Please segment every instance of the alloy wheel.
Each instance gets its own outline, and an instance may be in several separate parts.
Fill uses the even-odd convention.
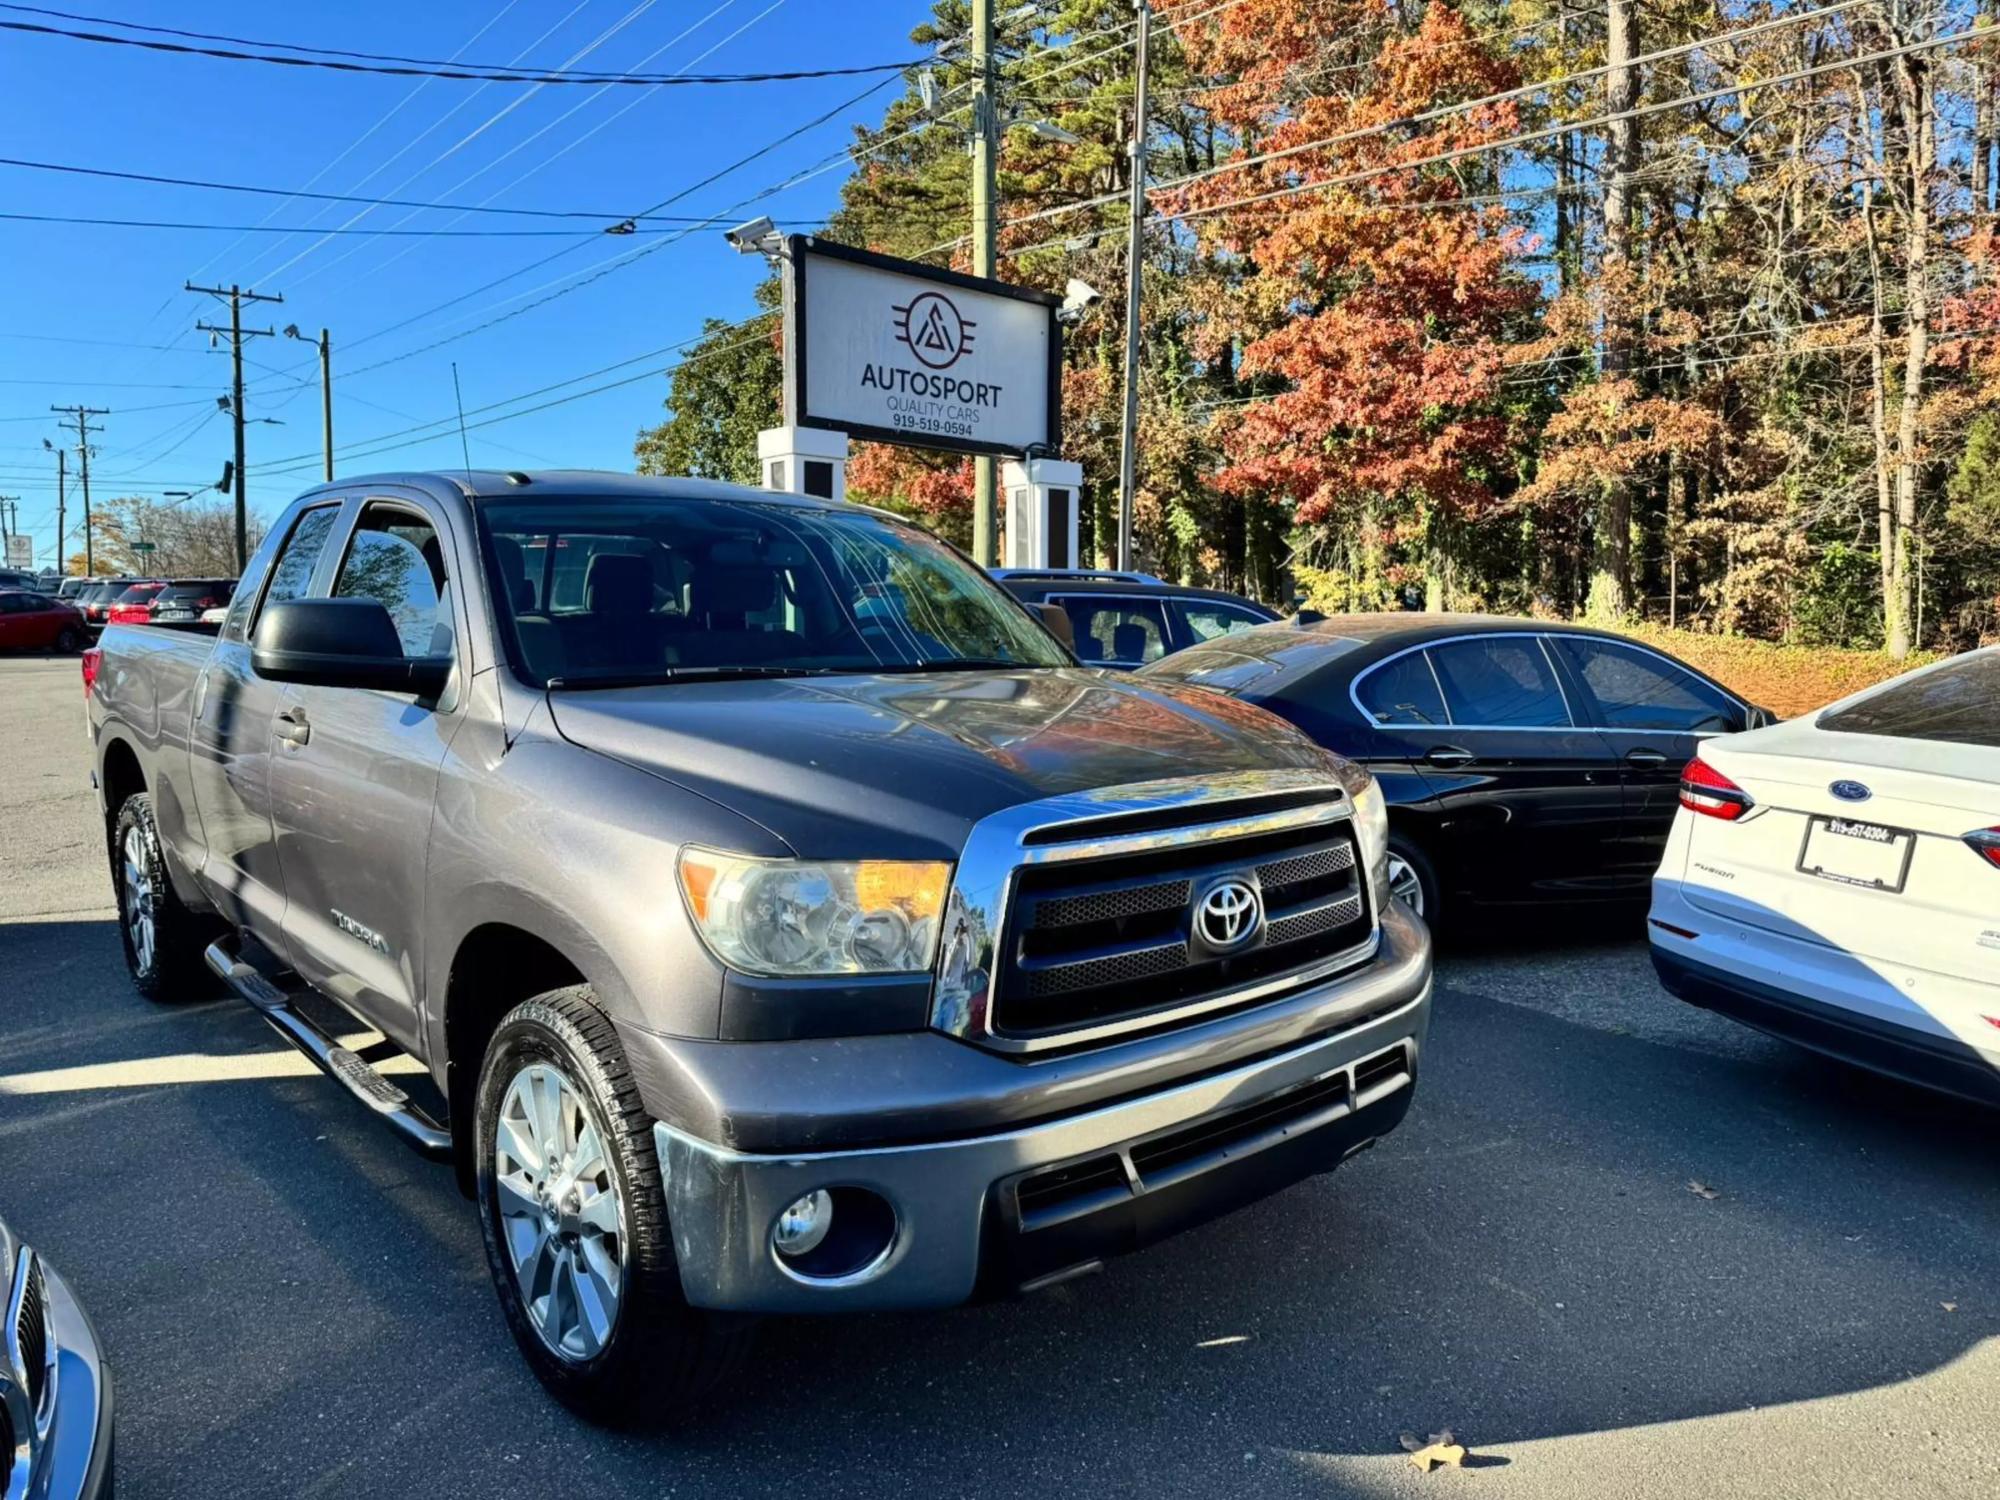
[[[576,1085],[554,1065],[536,1061],[521,1068],[506,1087],[496,1124],[494,1173],[502,1238],[528,1319],[550,1351],[570,1360],[588,1360],[603,1351],[615,1327],[625,1286],[625,1231],[621,1191],[602,1137]]]
[[[1387,859],[1390,895],[1401,899],[1419,916],[1424,916],[1424,901],[1422,884],[1416,870],[1407,860],[1392,852]]]
[[[126,833],[121,849],[124,902],[124,916],[135,968],[143,974],[151,968],[156,946],[155,918],[152,884],[148,874],[149,852],[143,828],[134,825]]]

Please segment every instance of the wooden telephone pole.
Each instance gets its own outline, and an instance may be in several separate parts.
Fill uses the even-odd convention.
[[[274,336],[274,329],[246,330],[241,325],[241,306],[244,301],[282,303],[282,294],[260,294],[233,284],[229,288],[197,286],[190,282],[184,284],[186,290],[227,299],[230,309],[230,323],[227,329],[200,322],[195,326],[215,336],[227,334],[231,343],[233,377],[231,402],[234,427],[234,454],[233,477],[236,562],[239,572],[247,565],[247,520],[245,444],[246,413],[242,358],[243,340],[247,337]]]

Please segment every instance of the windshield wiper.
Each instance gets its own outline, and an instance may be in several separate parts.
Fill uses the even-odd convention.
[[[876,675],[961,671],[1014,670],[1034,668],[1039,664],[1015,660],[968,658],[952,658],[926,661],[885,663],[863,670]]]
[[[838,675],[867,669],[763,665],[663,667],[646,671],[550,677],[545,685],[549,691],[567,691],[667,684],[680,681],[717,681]]]

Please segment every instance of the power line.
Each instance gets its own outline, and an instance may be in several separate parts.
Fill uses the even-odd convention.
[[[1639,118],[1739,94],[1749,89],[1762,89],[1952,45],[1976,38],[1977,28],[1834,60],[1648,104],[1425,155],[1333,175],[1199,207],[1155,213],[1147,222],[1181,221],[1331,187],[1346,186],[1549,139],[1563,134],[1630,118]],[[1232,167],[1324,146],[1336,139],[1331,137],[1191,174],[1156,185],[1154,193],[1164,194],[1198,181],[1209,179]],[[1085,207],[1100,206],[1102,199],[1091,199],[1023,216],[1010,224],[1043,219]],[[1064,244],[1057,238],[1007,250],[1009,257]],[[1375,135],[1391,126],[1372,127],[1359,135]],[[1709,44],[1734,38],[1731,33],[1707,39]],[[927,253],[952,247],[950,242]],[[1800,19],[1822,13],[1800,13]],[[1562,80],[1546,80],[1542,88]],[[1844,0],[1841,9],[1855,0]]]
[[[753,337],[732,342],[657,368],[648,369],[602,385],[466,425],[466,430],[475,430],[512,420],[675,371],[690,363],[737,350],[756,342]],[[404,434],[392,433],[379,438],[362,440],[342,454],[347,457],[370,457],[450,435],[460,421],[455,414],[424,425],[435,430],[400,441],[387,441],[391,438],[402,438]],[[486,410],[509,402],[498,402],[472,411]],[[288,467],[292,470],[306,466],[295,462]],[[265,469],[266,473],[287,472],[280,469]]]
[[[1153,185],[1151,191],[1160,196],[1243,169],[1431,123],[1473,110],[1512,102],[1607,73],[1606,65],[1545,78],[1505,90],[1275,149],[1248,155]],[[1368,171],[1365,176],[1374,176],[1549,138],[1574,131],[1738,93],[1745,89],[1788,81],[1792,75],[1775,75],[1701,94],[1579,120],[1459,150],[1437,158],[1425,158]],[[1839,14],[1854,7],[1861,0],[1836,0],[1831,4],[1735,28],[1633,58],[1628,65],[1636,67],[1680,57],[1776,29]],[[1008,219],[1008,225],[1036,222],[1118,202],[1127,196],[1122,189]],[[1812,71],[1849,67],[1875,58],[1858,58],[1825,65]],[[964,235],[923,252],[926,256],[957,247]],[[1332,183],[1336,179],[1323,179],[1286,192]],[[1157,215],[1150,222],[1191,214]],[[1353,180],[1365,180],[1363,175],[1350,174]]]
[[[691,235],[698,229],[722,223],[727,217],[787,189],[799,179],[794,178],[769,186],[709,216],[705,221],[663,236],[650,245],[618,254],[573,277],[543,284],[549,288],[568,281],[549,295],[428,344],[369,364],[349,373],[349,378],[410,358],[481,331],[590,284]],[[677,191],[634,217],[649,216],[832,120],[888,85],[889,80],[883,80],[695,183]],[[384,337],[560,259],[595,241],[597,236],[586,236],[576,244],[554,252],[480,286],[349,342],[349,348]],[[517,295],[516,299],[533,296],[539,287]]]
[[[181,221],[166,221],[38,214],[0,211],[0,220],[84,227],[111,227],[177,231],[288,234],[312,232],[328,235],[346,235],[406,238],[485,238],[574,237],[577,231],[556,229],[392,229],[341,228],[314,230],[296,226],[260,225],[231,225]],[[596,233],[610,235],[654,234],[667,232],[673,226],[650,228],[628,219],[607,226]],[[706,222],[689,218],[684,222]]]
[[[160,185],[376,207],[390,207],[540,218],[601,220],[613,223],[649,221],[688,222],[693,216],[621,213],[612,211],[502,207],[323,192],[216,181],[6,157],[0,157],[0,166],[5,166]],[[285,231],[293,233],[336,233],[341,231],[306,227]]]
[[[637,93],[605,119],[549,153],[480,200],[483,208],[626,114],[656,98],[655,94]],[[454,193],[487,174],[601,98],[607,90],[601,89],[585,95],[581,100],[454,184],[447,192]],[[770,0],[769,4],[689,60],[679,71],[685,73],[715,54],[779,9],[787,0]],[[641,65],[652,61],[691,36],[736,4],[738,0],[721,0],[713,8],[639,60]],[[352,257],[360,247],[353,247],[306,274],[307,279]],[[378,275],[416,247],[406,245],[377,266],[372,274]],[[391,228],[399,228],[417,216],[414,212],[404,214]],[[462,214],[445,221],[444,228],[458,221]]]
[[[571,84],[594,86],[610,84],[655,87],[778,83],[901,72],[926,60],[907,59],[841,67],[727,74],[645,75],[605,73],[478,71],[435,63],[412,65],[343,60],[329,56],[288,56],[68,29],[32,22],[0,21],[0,29],[178,54],[361,74],[433,78],[484,83]],[[290,47],[286,43],[246,43],[252,46]],[[125,24],[97,20],[96,24]],[[0,7],[25,10],[29,7]]]

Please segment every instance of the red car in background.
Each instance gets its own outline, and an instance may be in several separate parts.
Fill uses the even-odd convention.
[[[27,591],[0,591],[0,649],[54,650],[66,654],[79,650],[88,639],[83,613],[71,605],[45,595]]]
[[[80,593],[75,602],[83,609],[87,623],[94,629],[108,623],[109,610],[133,584],[147,581],[128,578],[116,578],[101,581]]]
[[[163,581],[134,582],[123,592],[110,601],[104,619],[105,624],[145,624],[150,622],[150,607],[155,597],[168,585]]]

